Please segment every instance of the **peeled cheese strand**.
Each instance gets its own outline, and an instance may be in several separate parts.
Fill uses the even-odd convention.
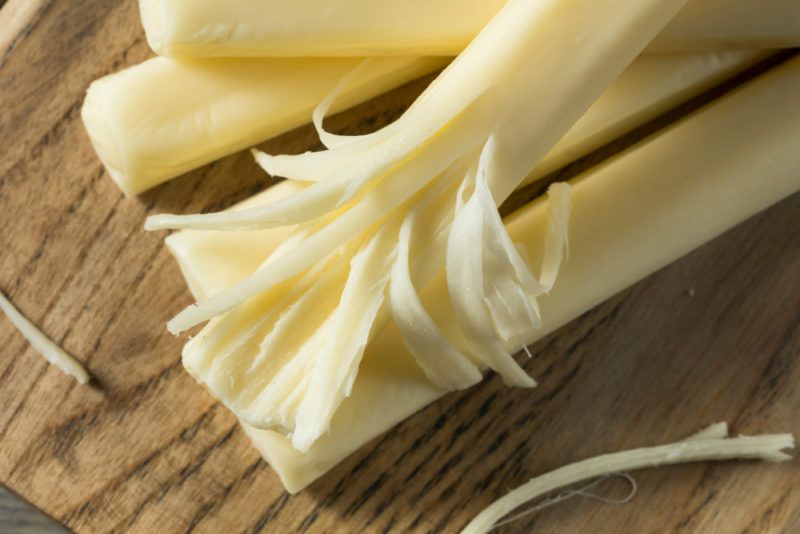
[[[603,46],[595,46],[582,62],[574,62],[576,72],[566,72],[559,62],[561,76],[571,77],[573,90],[583,94],[577,99],[560,84],[542,83],[541,75],[511,80],[505,78],[524,57],[531,60],[529,50],[535,50],[536,37],[558,41],[561,33],[598,31],[595,17],[615,11],[612,5],[589,4],[567,0],[560,11],[534,2],[512,1],[465,52],[436,81],[420,105],[399,119],[408,125],[375,148],[369,157],[300,193],[266,206],[237,212],[190,216],[155,216],[148,219],[147,228],[257,229],[307,220],[341,206],[369,184],[379,182],[338,219],[309,239],[288,261],[295,264],[274,265],[272,270],[264,270],[238,286],[184,311],[170,322],[170,330],[176,333],[209,319],[317,261],[326,248],[356,235],[359,229],[373,223],[384,212],[394,208],[447,168],[454,159],[473,149],[482,132],[496,121],[502,124],[507,120],[510,131],[521,126],[524,140],[541,136],[538,150],[528,143],[508,142],[512,155],[517,158],[505,179],[510,183],[521,181],[537,160],[543,156],[588,104],[587,92],[598,94],[626,65],[644,43],[684,2],[680,0],[651,0],[647,6],[626,7],[624,21],[617,19],[614,37],[604,35]],[[533,93],[553,100],[542,118],[535,119],[541,106],[527,106],[530,83],[537,89]],[[501,114],[491,102],[506,95],[516,100],[525,94],[526,112],[508,104]],[[497,82],[508,87],[493,98],[481,95]],[[556,68],[547,54],[540,57],[543,71]],[[477,84],[475,69],[482,71]],[[588,62],[604,66],[587,68]],[[531,19],[535,24],[527,25],[520,22]],[[520,150],[519,144],[525,144],[524,156]],[[505,140],[515,137],[509,132]]]
[[[81,385],[89,382],[90,376],[77,360],[49,338],[20,312],[4,294],[0,292],[0,308],[5,314],[9,320],[30,343],[33,348],[43,356],[46,360],[77,380]]]
[[[612,296],[800,189],[800,157],[795,140],[800,133],[800,58],[796,58],[764,74],[600,166],[595,167],[571,183],[570,254],[551,293],[541,297],[542,328],[529,332],[520,346],[541,339]],[[350,397],[344,400],[331,422],[331,429],[305,453],[299,453],[284,433],[242,425],[254,445],[271,465],[289,492],[296,493],[333,468],[353,452],[446,393],[423,373],[408,350],[397,327],[390,324],[370,341]],[[180,231],[169,236],[165,242],[181,267],[196,298],[202,299],[249,276],[286,237],[283,228],[256,232],[212,232]],[[535,265],[541,262],[540,252],[548,227],[549,203],[536,201],[504,219],[513,242],[524,245]],[[448,340],[457,332],[443,275],[429,281],[414,277],[424,309]],[[296,182],[280,182],[246,202],[252,205],[267,203],[300,187]],[[419,223],[420,234],[427,237],[434,226],[424,216]],[[301,322],[292,332],[298,339],[307,335]],[[411,244],[411,260],[419,259],[418,245]],[[775,106],[776,98],[787,105]]]
[[[307,451],[318,438],[329,430],[331,419],[343,400],[350,395],[373,325],[384,300],[384,290],[387,284],[396,252],[397,224],[390,224],[381,228],[364,247],[352,259],[350,272],[344,287],[339,305],[333,315],[329,337],[317,358],[317,362],[312,371],[309,387],[313,394],[304,396],[298,408],[296,429],[292,436],[293,444],[298,451]]]
[[[495,523],[514,509],[551,491],[582,481],[614,473],[672,464],[705,461],[744,459],[753,459],[779,462],[790,460],[791,456],[781,451],[794,448],[794,437],[790,434],[728,437],[726,424],[724,437],[713,435],[721,428],[719,424],[704,431],[701,436],[671,444],[602,455],[566,466],[531,480],[495,502],[480,513],[462,530],[462,534],[482,534],[490,531]]]
[[[90,88],[82,113],[87,131],[108,172],[126,194],[134,195],[169,179],[307,122],[312,108],[326,99],[334,112],[446,65],[447,58],[375,58],[366,67],[356,59],[309,60],[300,58],[289,60],[270,59],[185,61],[156,58],[96,81]],[[535,172],[545,174],[595,149],[605,142],[762,57],[763,53],[740,51],[723,51],[699,54],[667,54],[642,56],[631,66],[549,154]],[[296,170],[303,181],[315,181],[330,174],[337,165],[345,165],[341,152],[335,161],[325,157],[315,169]],[[257,159],[273,174],[290,177],[292,168],[281,166],[289,160],[256,151]],[[334,97],[324,99],[325,91],[349,72],[348,83],[338,84]],[[337,142],[351,145],[364,136],[339,136]],[[364,145],[351,152],[351,160],[362,156]]]
[[[364,251],[351,243],[366,242],[371,231],[383,236],[389,221],[401,221],[419,200],[420,194],[443,177],[467,167],[462,179],[475,185],[462,191],[472,194],[454,217],[445,214],[435,225],[449,232],[445,269],[453,310],[470,355],[483,366],[499,373],[509,384],[531,388],[535,383],[513,359],[510,347],[535,324],[541,323],[534,298],[548,290],[546,284],[536,282],[505,231],[496,210],[579,117],[681,7],[686,0],[648,0],[632,6],[625,0],[511,0],[457,59],[433,83],[396,123],[347,145],[338,143],[323,156],[307,154],[285,158],[303,167],[342,154],[347,163],[299,193],[261,207],[204,215],[150,217],[147,228],[186,228],[220,230],[259,230],[279,225],[305,223],[308,233],[291,249],[274,261],[265,262],[252,276],[233,287],[185,309],[167,324],[174,334],[249,304],[298,277],[337,250]],[[309,362],[312,381],[296,406],[301,410],[291,431],[293,446],[306,451],[324,432],[355,377],[362,356],[361,342],[375,323],[389,275],[368,269],[355,287],[372,288],[374,308],[347,312],[352,306],[343,300],[337,310],[357,319],[356,336],[335,351],[339,356],[318,357]],[[577,33],[593,44],[572,51],[568,63],[540,43],[570,44]],[[545,276],[552,279],[562,254],[557,241],[545,253]],[[270,413],[236,412],[241,418],[260,427],[269,427]],[[345,325],[334,319],[322,351],[337,344]],[[211,366],[212,376],[199,375],[202,382],[229,381],[228,376]],[[395,254],[398,235],[396,229],[388,233],[391,253]],[[545,106],[530,106],[530,99],[549,103]],[[234,346],[229,365],[237,366]],[[235,397],[235,384],[224,398]],[[558,222],[564,235],[565,217]],[[442,193],[454,199],[452,188]],[[342,375],[332,362],[342,363]],[[529,321],[519,324],[520,313]],[[358,272],[353,263],[350,276]]]
[[[422,229],[419,222],[423,212],[430,207],[432,200],[440,191],[436,189],[428,192],[423,200],[412,209],[403,222],[399,235],[397,256],[390,279],[388,302],[394,323],[400,331],[405,345],[428,377],[433,383],[447,390],[465,389],[481,381],[483,377],[480,369],[465,351],[444,334],[424,307],[412,278],[410,253],[412,242],[427,241],[427,246],[419,246],[419,252],[438,255],[441,246],[438,242],[441,237],[435,233],[431,235],[428,228]],[[418,232],[424,232],[423,236],[414,236]]]
[[[362,62],[359,58],[298,59],[248,59],[176,60],[158,57],[97,80],[89,87],[81,113],[84,124],[95,149],[110,175],[125,194],[134,195],[196,168],[307,123],[314,108],[340,79]],[[333,106],[333,111],[339,111],[367,100],[445,65],[447,60],[440,58],[397,57],[393,58],[376,58],[349,79]]]

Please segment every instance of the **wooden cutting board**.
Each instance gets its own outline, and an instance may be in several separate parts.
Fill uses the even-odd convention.
[[[599,453],[676,440],[713,421],[726,420],[739,432],[790,431],[800,435],[800,198],[797,194],[604,304],[532,347],[533,359],[525,366],[542,384],[533,391],[507,389],[494,377],[466,392],[446,397],[366,446],[300,495],[287,496],[275,475],[250,446],[234,419],[182,370],[179,359],[181,340],[165,334],[164,322],[191,301],[177,268],[161,243],[163,236],[142,231],[145,215],[160,211],[195,212],[221,209],[262,189],[267,181],[245,153],[226,158],[133,200],[122,197],[94,155],[78,117],[84,91],[90,81],[149,56],[134,1],[9,0],[0,12],[0,287],[45,331],[84,362],[98,383],[83,388],[37,356],[5,320],[0,320],[0,482],[69,528],[82,532],[267,531],[280,532],[453,532],[492,500],[531,477],[558,466]],[[636,473],[640,492],[630,504],[617,507],[579,498],[531,516],[509,530],[552,532],[800,532],[800,462],[778,465],[743,463],[694,465]],[[346,132],[374,128],[394,117],[423,86],[421,81],[333,119],[332,125]],[[302,128],[263,145],[273,152],[299,152],[316,145],[312,129]],[[626,486],[611,482],[597,490],[609,495],[625,494]]]

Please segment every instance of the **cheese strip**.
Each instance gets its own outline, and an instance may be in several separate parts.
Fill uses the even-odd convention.
[[[573,187],[570,229],[570,255],[552,292],[540,300],[543,326],[522,340],[529,345],[601,302],[760,211],[800,189],[800,155],[795,141],[800,133],[800,57],[773,70],[657,136],[577,179]],[[390,325],[370,343],[351,396],[343,402],[332,422],[331,430],[304,455],[297,452],[286,437],[277,432],[244,427],[256,447],[274,468],[289,492],[298,492],[358,448],[444,394],[424,376],[404,347],[398,330]],[[219,237],[215,233],[186,231],[171,236],[166,242],[186,272],[198,277],[189,282],[194,289],[232,285],[257,266],[281,240],[270,230],[246,233],[257,237],[265,248],[244,247],[234,254],[241,270],[223,268],[208,254],[197,254]],[[542,259],[536,256],[546,232],[547,205],[539,201],[517,212],[506,220],[511,237],[529,251],[533,265]],[[454,327],[446,320],[450,313],[444,278],[439,276],[422,294],[423,302],[433,318],[445,329]],[[288,191],[275,193],[273,188],[252,202],[262,203]]]
[[[666,54],[641,56],[612,84],[536,167],[525,183],[529,183],[572,162],[695,96],[766,58],[771,52],[740,50],[690,54]]]
[[[337,83],[363,60],[355,58],[321,59],[261,59],[195,60],[177,61],[164,58],[155,58],[96,81],[89,87],[82,111],[82,117],[92,143],[111,176],[126,195],[134,195],[186,172],[309,122],[313,109]],[[336,103],[338,110],[357,104],[443,66],[444,59],[395,57],[372,60],[351,82]]]
[[[786,462],[792,458],[785,450],[794,448],[795,442],[793,434],[781,434],[729,437],[726,423],[718,423],[685,440],[670,444],[601,455],[562,467],[540,476],[513,490],[482,511],[462,530],[460,534],[485,534],[493,529],[510,523],[537,510],[538,507],[521,512],[506,520],[499,521],[518,507],[554,491],[579,482],[635,470],[689,462],[752,459],[776,462]],[[554,504],[563,499],[559,496],[549,502]],[[561,495],[579,495],[580,490]],[[635,494],[636,487],[633,483],[634,488],[631,497]],[[550,503],[544,502],[543,507]]]
[[[669,34],[665,34],[651,45],[649,52],[671,52],[693,50],[718,50],[728,48],[788,48],[800,46],[800,3],[796,0],[691,0],[671,24]]]
[[[29,342],[33,348],[43,356],[46,360],[77,380],[81,384],[87,384],[91,377],[81,364],[71,355],[52,340],[34,324],[21,313],[1,291],[0,293],[0,310],[6,315],[10,322]]]
[[[176,61],[158,58],[96,81],[89,89],[82,113],[91,141],[112,178],[127,195],[134,195],[181,174],[308,122],[315,107],[334,84],[359,62],[351,59],[321,60],[242,60]],[[535,178],[591,151],[616,136],[760,60],[766,53],[749,51],[730,51],[715,53],[646,56],[638,59],[574,127],[537,170]],[[366,66],[337,102],[339,110],[443,65],[443,59],[375,59]]]
[[[209,0],[199,3],[195,0],[140,0],[140,13],[150,47],[161,55],[179,57],[333,56],[410,55],[456,55],[505,4],[507,0],[406,0],[399,2],[368,0],[333,0],[321,6],[319,0]],[[735,47],[750,48],[800,46],[800,11],[795,0],[692,0],[690,4],[668,25],[651,46],[654,51],[693,51]]]

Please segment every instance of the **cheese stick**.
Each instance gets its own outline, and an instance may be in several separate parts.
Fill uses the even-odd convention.
[[[134,195],[191,170],[310,121],[312,110],[338,81],[359,62],[353,59],[233,60],[179,61],[157,58],[94,82],[90,88],[82,111],[87,132],[110,175],[126,195]],[[733,51],[714,53],[663,55],[640,57],[573,128],[537,169],[537,176],[549,172],[674,106],[763,58],[765,52]],[[443,65],[443,59],[373,59],[338,102],[339,109],[368,98]]]
[[[195,0],[140,0],[140,13],[149,44],[158,54],[175,57],[342,56],[401,55],[456,55],[505,4],[506,0],[406,0],[399,2],[368,0],[335,0],[321,4],[316,0],[209,0],[199,3]],[[748,48],[789,47],[800,45],[800,11],[795,0],[692,0],[690,4],[668,25],[652,45],[651,51],[694,51],[735,47]]]
[[[526,342],[534,342],[599,303],[772,204],[800,189],[800,155],[793,145],[800,132],[800,59],[794,59],[640,146],[577,179],[573,191],[573,213],[570,228],[570,256],[552,293],[542,299],[543,328],[531,332]],[[244,426],[259,451],[278,473],[288,491],[296,493],[368,441],[444,394],[428,381],[405,350],[398,331],[391,325],[371,342],[351,397],[346,400],[334,417],[331,432],[319,440],[306,455],[298,453],[283,434]],[[237,282],[258,265],[282,239],[274,230],[241,233],[183,231],[166,239],[199,299]],[[537,202],[512,215],[506,223],[513,238],[531,252],[534,265],[545,229],[546,205]],[[423,294],[424,301],[439,324],[445,324],[447,311],[444,283],[440,277]],[[302,186],[282,182],[249,202],[260,203],[286,195]],[[231,235],[251,243],[254,238],[259,246],[231,247]]]
[[[653,42],[648,51],[657,53],[695,50],[717,50],[729,48],[788,48],[800,46],[800,4],[795,0],[691,0],[669,26],[669,32]]]
[[[645,55],[638,58],[601,96],[536,167],[525,183],[529,183],[582,157],[678,105],[742,71],[769,56],[772,52],[739,50],[705,53]]]
[[[800,58],[795,58],[574,181],[570,230],[570,255],[552,292],[540,300],[544,326],[529,333],[523,343],[533,343],[608,298],[794,192],[800,190],[800,151],[795,150],[800,128]],[[317,441],[305,455],[295,450],[288,439],[278,432],[244,427],[257,449],[278,473],[287,490],[294,493],[305,487],[361,446],[445,393],[429,382],[405,349],[398,330],[390,324],[371,341],[351,396],[344,401],[334,417],[330,432]],[[226,259],[210,252],[220,245],[221,233],[186,231],[171,235],[166,243],[176,257],[198,299],[233,284],[257,267],[282,238],[272,230],[246,233],[242,239],[256,238],[262,248],[248,247],[226,250]],[[531,253],[531,263],[538,263],[547,217],[547,204],[536,201],[505,220],[511,237]],[[447,331],[450,312],[444,278],[438,277],[422,292],[423,301],[434,319]],[[292,185],[277,185],[250,202],[263,203],[291,192]]]
[[[357,58],[321,59],[259,59],[195,60],[177,61],[164,58],[155,58],[96,81],[89,87],[82,111],[82,117],[92,143],[111,176],[126,195],[134,195],[198,167],[309,122],[314,108],[339,81],[362,62]],[[364,67],[336,102],[338,111],[357,104],[443,66],[443,58],[377,58]]]

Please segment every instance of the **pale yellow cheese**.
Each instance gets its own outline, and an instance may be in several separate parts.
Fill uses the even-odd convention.
[[[525,342],[532,343],[599,303],[779,200],[800,190],[800,154],[795,145],[800,132],[800,59],[794,59],[597,169],[574,181],[570,230],[570,255],[552,292],[541,299],[543,328],[531,332]],[[286,437],[276,432],[244,427],[256,447],[274,468],[290,493],[299,491],[358,448],[442,395],[426,378],[406,352],[397,329],[390,325],[370,344],[351,396],[344,401],[333,420],[330,433],[322,437],[305,455],[297,452]],[[206,234],[181,232],[167,242],[177,254],[185,272],[200,277],[211,273],[217,280],[190,279],[190,287],[200,288],[234,284],[243,276],[241,272],[195,265],[217,261],[193,256],[193,250],[203,250]],[[510,235],[528,250],[535,265],[545,231],[546,206],[540,201],[521,210],[506,220]],[[423,291],[422,299],[434,319],[447,329],[448,301],[441,276]],[[270,250],[243,248],[236,255],[242,265],[257,266]],[[259,235],[262,244],[270,243],[270,230]],[[280,244],[277,236],[270,246]]]
[[[260,59],[192,60],[178,61],[165,58],[155,58],[96,81],[89,87],[82,111],[82,118],[95,149],[114,180],[126,194],[133,195],[222,157],[251,146],[310,121],[312,110],[342,78],[363,60],[356,58],[322,59]],[[336,110],[357,104],[443,66],[444,59],[395,57],[372,60],[356,77],[337,101]]]
[[[662,54],[641,56],[614,82],[537,166],[525,182],[528,183],[562,167],[660,115],[668,110],[742,71],[769,56],[772,52],[739,50],[689,54]]]
[[[788,48],[800,46],[800,3],[796,0],[691,0],[670,25],[669,32],[653,43],[648,50],[652,52],[671,52],[691,50],[719,50],[729,48]]]
[[[571,464],[532,479],[499,499],[483,510],[462,530],[460,534],[484,534],[536,510],[536,507],[499,521],[514,510],[547,494],[582,481],[594,479],[599,480],[614,473],[627,477],[629,471],[689,462],[752,459],[779,462],[791,460],[791,455],[784,451],[794,448],[795,442],[793,434],[781,434],[729,437],[726,423],[717,423],[686,439],[675,443],[653,447],[633,449],[621,452],[605,454]],[[620,502],[626,502],[636,494],[636,483],[631,478],[632,490],[630,497]],[[585,488],[569,492],[564,495],[586,495]],[[563,498],[559,496],[550,503],[554,504]]]
[[[140,0],[140,11],[149,44],[158,54],[175,57],[294,56],[453,55],[459,53],[507,0],[406,0],[399,2],[368,0],[335,0],[321,3],[315,0]],[[691,0],[690,4],[670,23],[652,45],[652,51],[694,51],[735,47],[746,48],[789,47],[800,45],[800,11],[796,0]]]
[[[134,195],[172,178],[309,121],[312,110],[339,79],[358,63],[355,59],[316,60],[237,60],[179,61],[157,58],[97,81],[90,87],[82,114],[91,140],[111,176],[126,194]],[[726,51],[716,53],[659,55],[640,57],[586,114],[541,164],[532,179],[583,155],[633,126],[643,123],[684,99],[693,96],[724,78],[764,57],[764,52]],[[354,104],[442,65],[444,60],[412,60],[395,58],[373,60],[339,101],[339,108]]]

